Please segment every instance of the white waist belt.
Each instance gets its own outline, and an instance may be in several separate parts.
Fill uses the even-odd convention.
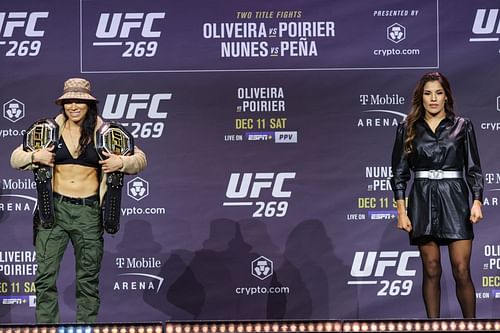
[[[434,179],[432,180],[439,179],[447,179],[460,178],[464,177],[462,171],[455,171],[433,170],[429,170],[427,171],[416,171],[415,174],[415,178],[421,178]]]

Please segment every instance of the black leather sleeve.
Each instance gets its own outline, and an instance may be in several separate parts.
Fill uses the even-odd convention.
[[[465,148],[465,167],[466,177],[467,183],[472,193],[473,200],[478,200],[482,202],[483,197],[484,183],[484,178],[483,178],[476,138],[473,126],[471,121],[467,119],[466,123]]]
[[[392,153],[392,171],[391,184],[394,195],[395,200],[405,199],[407,183],[411,177],[410,169],[408,161],[408,156],[404,154],[404,142],[406,134],[406,128],[405,123],[400,123],[397,128],[395,140]]]

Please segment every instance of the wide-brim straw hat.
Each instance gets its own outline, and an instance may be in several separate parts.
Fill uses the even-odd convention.
[[[85,100],[99,102],[95,97],[91,95],[90,84],[88,80],[81,78],[71,78],[65,81],[64,86],[63,95],[58,98],[55,102],[58,105],[62,105],[64,102],[64,100],[72,100],[70,99],[79,100]]]

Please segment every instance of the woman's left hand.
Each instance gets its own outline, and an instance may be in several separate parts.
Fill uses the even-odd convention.
[[[471,223],[475,224],[476,223],[480,221],[483,217],[481,206],[481,202],[478,200],[474,200],[471,210],[470,219]]]
[[[98,162],[101,164],[102,170],[103,172],[107,173],[111,173],[117,171],[119,171],[123,166],[123,161],[119,155],[111,154],[103,150],[102,154],[107,158]]]

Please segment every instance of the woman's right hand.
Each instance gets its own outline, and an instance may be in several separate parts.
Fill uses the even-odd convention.
[[[402,214],[398,214],[397,223],[397,228],[403,230],[408,231],[406,232],[411,232],[412,228],[412,225],[410,220],[406,213],[400,213]]]
[[[54,166],[55,157],[55,153],[53,153],[54,147],[55,146],[52,146],[48,148],[43,148],[32,153],[32,159],[33,163],[41,164],[44,165],[52,167]]]

